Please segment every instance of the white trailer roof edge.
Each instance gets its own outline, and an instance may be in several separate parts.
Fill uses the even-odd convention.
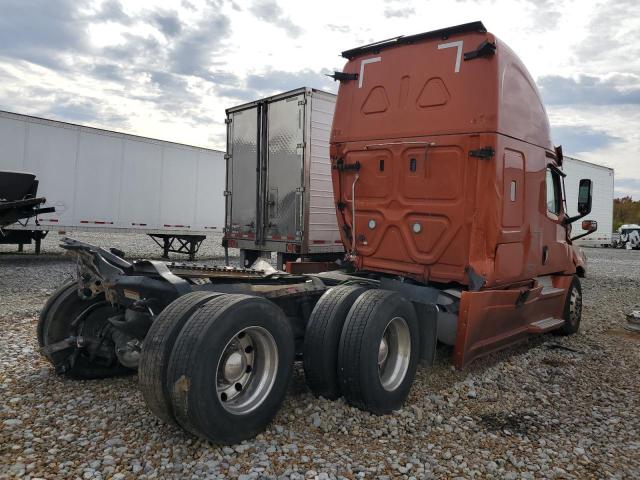
[[[579,162],[598,168],[609,170],[614,173],[614,168],[603,165],[590,162],[570,156],[565,154],[563,157],[564,159],[568,159],[572,161],[576,161]]]
[[[83,125],[57,120],[0,110],[0,117],[27,121],[34,123],[45,125],[49,125],[76,130],[83,131],[110,136],[118,138],[129,138],[148,143],[157,144],[169,144],[186,149],[199,151],[224,153],[224,150],[213,149],[199,146],[189,145],[177,142],[148,137],[95,127]]]
[[[313,95],[317,94],[335,97],[338,95],[326,91],[310,87],[299,87],[285,92],[242,104],[225,109],[226,115],[254,107],[260,103],[267,102],[271,102],[292,96],[298,95],[302,93]]]

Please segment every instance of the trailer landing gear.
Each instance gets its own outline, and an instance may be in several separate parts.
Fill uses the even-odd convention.
[[[163,249],[163,253],[162,258],[169,259],[169,253],[177,253],[186,254],[189,256],[189,260],[194,260],[195,256],[206,236],[202,235],[182,235],[160,234],[149,234],[156,244]]]

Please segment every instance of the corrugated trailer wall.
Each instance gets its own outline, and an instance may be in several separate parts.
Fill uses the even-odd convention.
[[[564,156],[563,170],[566,174],[565,183],[566,200],[569,215],[577,215],[577,209],[578,187],[580,179],[587,178],[593,180],[593,201],[591,213],[584,219],[596,220],[598,224],[598,231],[577,241],[578,244],[598,246],[610,244],[613,226],[614,170],[608,167],[594,164],[570,157]],[[572,235],[574,236],[584,232],[581,227],[581,222],[573,223]]]
[[[331,163],[329,155],[329,145],[330,135],[335,106],[335,96],[327,93],[314,91],[310,98],[311,106],[310,151],[309,211],[309,248],[311,252],[335,251],[338,244],[342,249],[342,243],[339,232],[333,195],[331,172]]]
[[[39,180],[39,194],[47,198],[47,206],[54,206],[57,212],[41,216],[37,227],[32,220],[25,229],[105,230],[118,232],[137,231],[144,233],[181,234],[205,234],[217,231],[222,232],[224,221],[224,152],[184,145],[6,112],[0,112],[0,169],[33,172]]]

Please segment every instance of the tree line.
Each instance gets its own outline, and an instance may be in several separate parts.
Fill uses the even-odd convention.
[[[632,197],[628,196],[620,198],[615,198],[613,204],[613,227],[615,232],[622,224],[640,224],[640,201],[633,201]]]

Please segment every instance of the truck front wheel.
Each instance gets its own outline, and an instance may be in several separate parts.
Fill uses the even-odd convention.
[[[419,331],[417,318],[413,305],[398,293],[386,290],[375,289],[364,292],[355,302],[349,312],[341,336],[338,357],[338,373],[342,392],[348,402],[352,405],[375,414],[386,414],[401,407],[409,393],[416,372],[419,356]]]
[[[564,307],[563,318],[566,321],[558,331],[561,335],[569,335],[577,333],[580,327],[582,312],[582,294],[580,281],[578,277],[574,276],[570,285]]]
[[[285,396],[292,369],[294,354],[294,341],[291,328],[282,310],[273,303],[263,298],[244,295],[226,294],[210,300],[188,320],[177,339],[170,359],[167,378],[174,416],[183,428],[214,443],[230,444],[251,438],[264,429],[276,414]]]

